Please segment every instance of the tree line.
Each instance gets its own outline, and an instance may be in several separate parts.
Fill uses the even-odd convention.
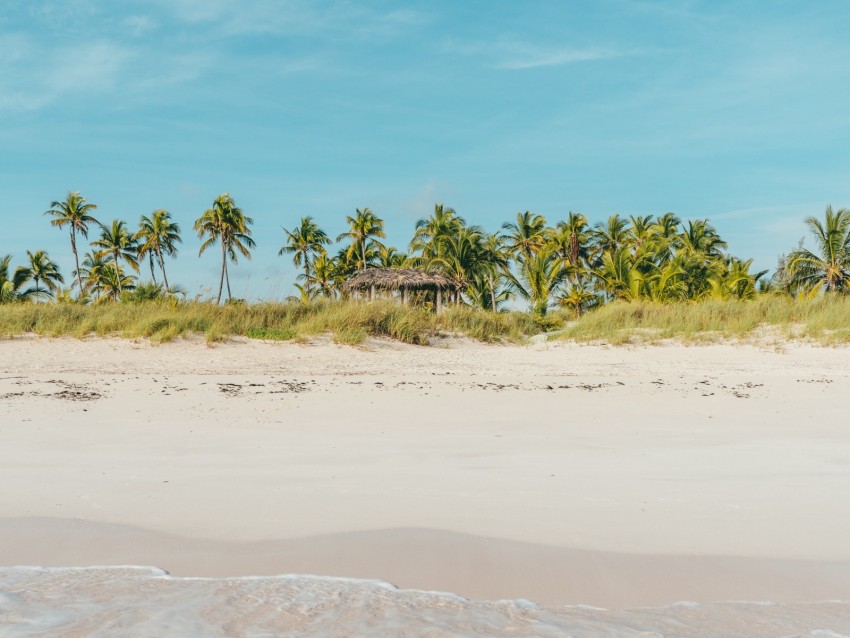
[[[750,299],[763,292],[801,296],[850,291],[850,210],[827,208],[823,219],[809,217],[805,221],[816,244],[814,252],[801,245],[780,259],[774,276],[767,278],[767,271],[751,272],[752,260],[735,257],[708,219],[681,220],[675,213],[624,217],[616,214],[593,226],[583,214],[570,212],[565,219],[550,225],[544,216],[526,210],[492,233],[469,223],[454,210],[438,203],[430,215],[417,221],[406,253],[381,241],[386,238],[384,220],[366,207],[345,218],[348,229],[334,239],[343,245],[335,251],[329,248],[335,241],[308,215],[291,229],[283,228],[283,243],[277,254],[291,256],[298,273],[295,284],[300,301],[345,296],[344,283],[358,271],[371,268],[414,268],[446,275],[457,285],[449,301],[498,312],[513,298],[525,299],[533,313],[544,314],[554,306],[566,307],[577,316],[610,300],[676,302],[712,299]],[[141,216],[137,230],[120,219],[104,225],[93,216],[97,206],[77,193],[69,193],[44,213],[55,228],[68,230],[75,266],[70,287],[62,289],[65,279],[46,251],[27,252],[25,264],[11,272],[11,255],[0,258],[0,302],[56,299],[94,304],[186,294],[168,281],[166,259],[176,257],[182,229],[163,208]],[[226,192],[215,199],[192,226],[201,241],[199,255],[217,245],[222,257],[215,303],[233,299],[229,269],[242,257],[249,259],[256,246],[251,229],[253,222]],[[88,240],[91,229],[98,233],[80,259],[77,239]],[[433,303],[433,291],[416,296],[415,303]],[[140,284],[140,273],[145,260],[152,280]]]

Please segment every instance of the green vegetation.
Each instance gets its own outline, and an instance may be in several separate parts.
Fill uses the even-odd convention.
[[[648,302],[612,303],[584,316],[580,321],[573,322],[559,335],[560,339],[617,344],[630,343],[653,343],[666,339],[677,339],[687,343],[699,343],[740,340],[767,343],[777,339],[807,339],[825,345],[850,343],[850,298],[843,296],[826,296],[810,300],[796,300],[786,295],[766,294],[749,301],[731,301],[711,300],[698,303],[666,304]]]
[[[141,216],[137,230],[118,218],[105,225],[92,216],[98,207],[75,191],[46,211],[54,228],[68,228],[75,267],[68,289],[56,263],[43,250],[27,251],[25,262],[12,271],[12,256],[0,256],[0,336],[31,332],[53,335],[109,334],[163,341],[194,333],[213,341],[239,335],[257,339],[287,340],[330,332],[338,343],[355,344],[370,336],[386,336],[416,345],[442,333],[458,333],[484,341],[510,340],[518,343],[535,334],[559,331],[563,338],[617,343],[677,338],[689,341],[759,337],[764,334],[810,338],[826,343],[850,342],[850,210],[827,208],[823,218],[808,217],[805,221],[815,245],[812,251],[801,245],[779,260],[775,273],[751,272],[752,260],[735,257],[708,219],[682,220],[674,214],[623,217],[617,214],[593,226],[583,214],[573,212],[551,226],[543,215],[525,210],[493,234],[469,223],[454,210],[438,203],[430,215],[417,221],[406,253],[379,241],[386,238],[384,221],[366,206],[345,217],[346,230],[337,236],[338,252],[328,252],[333,238],[308,215],[284,235],[278,255],[290,257],[298,272],[294,285],[299,294],[279,303],[252,304],[232,296],[229,267],[256,248],[251,229],[253,222],[225,192],[193,223],[200,242],[199,254],[216,245],[222,254],[216,299],[186,301],[184,289],[169,283],[164,259],[176,257],[182,229],[163,208]],[[443,285],[411,291],[377,291],[385,297],[369,303],[354,300],[344,285],[357,272],[377,268],[415,268],[442,276]],[[87,251],[78,249],[77,241],[95,227],[100,230]],[[146,259],[151,281],[139,280]],[[528,312],[507,310],[524,304]]]
[[[40,335],[84,337],[90,335],[148,338],[157,343],[169,341],[182,336],[201,335],[211,342],[237,336],[268,340],[284,340],[331,333],[336,342],[350,344],[361,343],[367,336],[386,337],[413,344],[427,344],[429,338],[441,333],[462,334],[484,341],[512,340],[518,341],[543,329],[526,313],[488,313],[462,307],[453,308],[439,316],[422,308],[404,306],[384,299],[371,303],[337,300],[306,303],[295,302],[268,304],[224,304],[179,301],[167,300],[86,305],[71,303],[39,304],[7,304],[0,306],[0,338],[32,333]]]

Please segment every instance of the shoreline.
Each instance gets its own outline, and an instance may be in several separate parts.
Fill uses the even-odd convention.
[[[312,537],[251,542],[230,542],[184,537],[132,527],[77,520],[32,518],[28,519],[0,519],[0,564],[12,567],[69,567],[151,565],[176,578],[226,579],[299,575],[389,582],[398,589],[450,593],[474,601],[529,600],[542,606],[587,605],[613,609],[668,606],[687,601],[722,603],[741,601],[781,604],[841,600],[850,603],[850,562],[767,559],[729,556],[633,554],[586,550],[501,540],[430,529],[396,529],[328,534]]]
[[[0,564],[99,564],[98,556],[122,563],[153,564],[179,575],[231,554],[233,574],[264,567],[278,573],[307,570],[327,576],[378,577],[403,587],[437,589],[480,598],[527,598],[548,604],[571,601],[612,606],[731,599],[819,600],[850,597],[850,552],[841,530],[850,526],[850,445],[844,425],[844,398],[850,388],[845,349],[789,345],[780,352],[729,345],[613,347],[545,343],[531,346],[482,345],[460,339],[432,349],[374,340],[365,347],[238,342],[209,346],[184,341],[159,346],[116,339],[0,340],[0,549]],[[209,548],[199,562],[178,559],[192,546]],[[15,532],[10,521],[32,524],[28,533]]]

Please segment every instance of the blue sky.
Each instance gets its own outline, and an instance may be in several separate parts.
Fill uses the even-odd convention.
[[[678,213],[682,218],[710,217],[738,256],[755,258],[757,268],[773,268],[778,253],[792,249],[805,233],[803,217],[822,214],[825,205],[850,206],[850,40],[850,5],[840,1],[689,2],[634,0],[496,2],[492,0],[408,2],[308,0],[4,0],[0,13],[0,180],[3,194],[0,254],[13,253],[19,264],[26,249],[46,248],[69,276],[73,265],[66,233],[51,229],[41,213],[70,189],[89,197],[104,222],[118,217],[132,222],[156,208],[168,208],[187,232],[170,277],[193,293],[217,283],[215,253],[197,258],[198,241],[190,225],[225,190],[255,220],[256,256],[235,268],[235,294],[258,299],[290,294],[295,272],[288,258],[276,256],[284,235],[304,215],[313,215],[332,236],[344,231],[344,216],[367,205],[386,220],[390,241],[403,248],[416,221],[442,202],[491,231],[523,209],[543,214],[553,223],[576,210],[599,222],[611,214]]]

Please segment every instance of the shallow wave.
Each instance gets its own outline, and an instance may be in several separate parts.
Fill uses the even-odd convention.
[[[850,602],[833,601],[792,604],[741,602],[704,604],[685,602],[666,607],[616,610],[585,606],[543,608],[527,600],[472,601],[453,594],[401,589],[382,581],[291,575],[269,577],[215,578],[172,577],[162,570],[150,567],[122,566],[116,567],[60,568],[14,567],[0,569],[0,637],[110,637],[144,638],[314,636],[330,637],[375,636],[471,637],[480,636],[653,638],[658,637],[789,637],[850,638]]]

